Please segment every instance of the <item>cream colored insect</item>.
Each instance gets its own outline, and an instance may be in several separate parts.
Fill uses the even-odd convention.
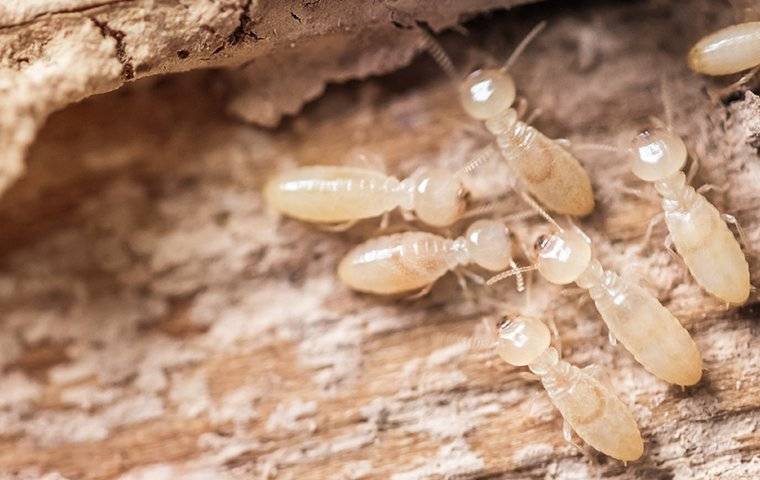
[[[265,197],[269,205],[289,216],[304,221],[325,224],[342,224],[347,227],[360,220],[379,216],[398,208],[410,219],[415,216],[424,223],[435,226],[448,226],[455,222],[463,215],[466,205],[466,192],[459,173],[454,174],[442,169],[421,167],[403,181],[373,169],[344,166],[305,166],[282,172],[270,179],[265,188]]]
[[[727,75],[741,72],[750,69],[754,69],[750,76],[754,74],[760,63],[760,20],[733,25],[717,31],[703,38],[695,44],[689,52],[687,60],[689,66],[694,72],[710,75]]]
[[[503,223],[492,220],[478,220],[468,227],[465,235],[454,240],[430,233],[420,232],[407,232],[374,238],[354,247],[343,259],[338,268],[338,275],[344,284],[357,291],[385,295],[421,290],[421,294],[427,293],[435,281],[451,270],[472,263],[491,271],[503,270],[514,263],[511,257],[511,241]]]
[[[593,191],[587,172],[570,152],[528,124],[520,120],[521,115],[512,106],[516,98],[515,82],[507,71],[530,41],[538,34],[545,24],[541,22],[518,46],[502,68],[477,70],[469,75],[459,86],[460,101],[466,113],[472,118],[483,122],[490,133],[494,135],[500,153],[522,186],[549,209],[558,213],[580,216],[590,214],[594,207]],[[456,79],[457,75],[441,47],[430,38],[431,53],[452,78]]]
[[[730,216],[724,216],[702,195],[690,187],[682,170],[687,158],[687,149],[681,138],[666,128],[655,128],[641,133],[636,137],[629,152],[632,161],[631,166],[633,173],[642,180],[653,182],[657,191],[662,197],[664,216],[670,234],[666,246],[672,241],[694,278],[706,291],[730,304],[741,304],[747,301],[750,291],[749,266],[739,244],[730,231],[724,217],[736,224],[736,220]]]
[[[526,366],[539,377],[552,402],[558,409],[566,422],[564,430],[566,439],[570,442],[571,428],[588,444],[600,452],[625,462],[638,459],[643,454],[643,444],[639,429],[632,414],[614,392],[596,379],[585,369],[580,369],[560,359],[557,350],[549,344],[551,339],[549,328],[540,321],[529,317],[518,317],[502,323],[498,330],[497,352],[504,361],[516,366]]]
[[[702,376],[701,356],[693,340],[677,319],[656,298],[639,286],[628,282],[613,272],[604,270],[601,265],[592,255],[590,240],[578,231],[563,229],[547,215],[545,216],[556,227],[557,232],[539,237],[536,243],[537,260],[535,265],[512,270],[499,274],[488,281],[489,285],[520,272],[537,269],[546,280],[552,283],[562,285],[574,282],[589,293],[610,332],[611,338],[618,339],[640,364],[652,374],[670,383],[684,386],[696,384]]]

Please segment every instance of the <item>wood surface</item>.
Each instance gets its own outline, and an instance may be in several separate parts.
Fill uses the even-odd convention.
[[[646,442],[645,457],[627,466],[588,450],[579,451],[562,439],[561,418],[539,386],[477,342],[480,319],[495,312],[475,286],[468,298],[448,275],[423,299],[414,302],[354,294],[337,282],[334,269],[344,252],[376,231],[376,220],[337,235],[277,216],[261,201],[260,188],[272,172],[299,164],[351,162],[357,151],[382,155],[386,170],[402,177],[423,163],[458,168],[489,140],[460,111],[452,85],[429,59],[421,58],[397,73],[329,87],[322,97],[275,129],[259,129],[230,114],[227,103],[235,83],[225,71],[199,71],[147,80],[80,102],[52,115],[29,150],[26,173],[0,198],[0,478],[17,479],[350,479],[754,479],[760,477],[760,308],[756,291],[745,307],[728,309],[706,296],[661,246],[667,232],[660,224],[647,247],[640,244],[649,219],[660,208],[653,190],[630,175],[623,158],[586,151],[578,154],[591,175],[599,207],[579,225],[589,234],[602,264],[644,282],[681,320],[702,350],[706,371],[699,385],[681,391],[649,376],[623,348],[610,346],[603,323],[590,303],[534,277],[529,306],[508,281],[487,292],[513,310],[524,309],[557,322],[565,358],[578,365],[601,364],[614,390],[634,413]],[[498,62],[542,18],[550,25],[513,68],[519,92],[543,112],[533,124],[551,137],[614,144],[663,113],[659,82],[666,77],[676,128],[702,164],[695,184],[713,183],[726,189],[708,194],[719,208],[738,217],[746,233],[753,280],[760,276],[760,97],[748,91],[714,103],[707,94],[732,80],[699,78],[685,69],[685,51],[701,35],[734,20],[731,10],[717,1],[549,2],[484,16],[464,24],[470,35],[450,31],[441,38],[462,71],[485,61]],[[504,166],[495,163],[477,171],[471,182],[476,200],[504,193],[508,212],[527,208],[507,192]],[[529,244],[544,225],[532,218],[510,224],[517,237]],[[391,228],[407,228],[396,214]],[[445,233],[458,235],[467,222]]]

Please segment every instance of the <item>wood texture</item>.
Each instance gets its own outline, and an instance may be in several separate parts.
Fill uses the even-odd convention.
[[[208,1],[140,0],[39,0],[31,2],[6,2],[0,6],[0,193],[23,172],[25,152],[40,127],[50,113],[89,96],[113,90],[140,78],[204,68],[222,67],[234,69],[228,74],[229,112],[255,124],[275,126],[283,115],[298,112],[304,103],[318,96],[329,81],[342,81],[387,72],[407,64],[423,42],[413,27],[418,20],[437,30],[455,24],[469,14],[526,3],[522,0],[348,2],[221,0]]]
[[[627,467],[591,452],[579,452],[562,440],[560,417],[539,388],[476,341],[480,319],[494,310],[484,302],[467,298],[447,276],[427,298],[414,302],[353,294],[335,281],[335,267],[346,250],[375,231],[377,222],[366,222],[344,234],[331,234],[276,216],[263,205],[259,189],[272,171],[298,164],[347,162],[357,148],[384,155],[387,170],[402,176],[421,164],[462,166],[485,141],[464,117],[446,79],[429,60],[422,59],[399,73],[329,89],[322,98],[275,130],[261,130],[230,117],[225,102],[232,80],[218,71],[189,73],[136,84],[80,103],[53,115],[29,151],[28,171],[0,200],[0,479],[340,478],[371,479],[479,478],[750,479],[760,477],[760,366],[757,292],[746,307],[728,310],[706,296],[660,246],[666,233],[661,225],[647,250],[639,245],[649,217],[659,209],[653,192],[627,172],[625,161],[608,154],[582,153],[596,191],[597,211],[582,222],[603,265],[647,279],[649,287],[677,314],[701,348],[707,370],[701,383],[684,391],[653,379],[622,348],[610,346],[594,307],[534,278],[529,308],[508,281],[490,292],[513,309],[527,308],[558,323],[565,358],[579,365],[603,365],[614,389],[633,410],[646,441],[645,457]],[[660,77],[667,76],[676,128],[703,163],[697,180],[727,187],[709,196],[722,209],[739,217],[748,237],[752,278],[760,276],[759,158],[760,98],[749,92],[715,105],[703,91],[723,85],[690,75],[683,59],[689,45],[703,33],[731,21],[731,12],[704,2],[639,2],[551,3],[498,14],[469,23],[470,36],[449,33],[443,41],[459,65],[476,64],[486,51],[499,60],[541,18],[550,25],[514,68],[518,91],[544,112],[534,124],[551,137],[569,137],[575,142],[613,142],[643,126],[648,115],[661,116]],[[500,192],[507,183],[500,164],[480,169],[471,182],[477,198]],[[531,220],[511,224],[518,237],[530,243],[542,224]],[[641,189],[644,197],[629,196],[622,187]]]

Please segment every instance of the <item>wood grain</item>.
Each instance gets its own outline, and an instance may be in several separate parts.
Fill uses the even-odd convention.
[[[613,387],[634,412],[647,444],[644,458],[626,466],[589,451],[580,452],[562,440],[561,419],[537,385],[472,341],[482,317],[494,311],[477,297],[470,301],[447,276],[423,300],[412,302],[353,294],[335,281],[334,269],[344,252],[376,230],[377,222],[367,222],[344,234],[330,234],[272,214],[262,202],[259,189],[271,172],[297,164],[347,162],[356,147],[384,155],[387,170],[402,176],[422,163],[459,167],[485,142],[461,113],[450,85],[429,60],[421,59],[399,73],[328,89],[324,96],[276,130],[256,129],[227,115],[224,73],[198,72],[147,82],[81,102],[52,116],[30,151],[28,172],[0,201],[0,386],[0,477],[91,479],[323,478],[676,479],[753,479],[760,476],[758,298],[754,292],[749,305],[729,311],[705,296],[660,246],[666,232],[658,228],[648,249],[638,246],[649,218],[657,209],[656,198],[613,155],[581,154],[595,187],[598,209],[580,224],[591,235],[598,258],[611,269],[645,276],[649,286],[680,318],[701,348],[707,370],[701,383],[684,391],[653,379],[622,349],[610,345],[594,308],[537,279],[533,281],[529,307],[508,281],[488,293],[515,309],[527,308],[558,323],[565,358],[579,365],[603,365]],[[467,24],[470,35],[449,34],[442,40],[460,65],[490,56],[499,59],[541,18],[551,25],[514,67],[518,91],[544,112],[534,124],[551,137],[567,137],[576,142],[613,142],[643,125],[648,115],[661,115],[660,78],[667,75],[677,130],[703,162],[698,181],[728,186],[710,197],[722,209],[738,216],[749,238],[753,279],[760,275],[759,157],[760,98],[750,93],[712,104],[703,91],[724,84],[695,77],[686,68],[683,55],[698,35],[731,21],[730,11],[700,2],[646,2],[556,2],[497,14]],[[479,199],[499,192],[504,179],[499,164],[482,169],[471,183]],[[543,225],[532,219],[510,225],[527,244]],[[621,186],[643,189],[642,199],[622,193]],[[515,198],[510,209],[524,210]]]

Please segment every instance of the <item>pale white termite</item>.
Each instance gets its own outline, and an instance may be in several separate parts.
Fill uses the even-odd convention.
[[[580,369],[560,359],[557,350],[550,345],[551,336],[548,327],[538,320],[530,317],[521,316],[502,323],[499,327],[496,348],[500,357],[509,364],[516,366],[527,366],[541,381],[552,402],[560,412],[567,424],[590,446],[607,455],[625,462],[638,459],[643,454],[643,442],[636,421],[629,410],[613,391],[588,373],[587,369]],[[570,440],[571,431],[564,427],[566,439]]]
[[[556,232],[539,237],[535,244],[537,260],[535,265],[506,271],[488,280],[488,284],[492,284],[517,273],[537,269],[546,280],[554,284],[563,285],[574,282],[589,293],[612,336],[621,342],[624,346],[644,368],[657,377],[670,383],[684,386],[693,385],[700,380],[702,373],[701,355],[694,341],[675,316],[652,295],[641,287],[625,280],[613,272],[604,270],[599,262],[592,255],[590,240],[578,231],[562,229],[553,219],[544,213],[545,217],[556,227]],[[540,208],[532,200],[533,208]]]
[[[449,271],[471,263],[491,271],[500,271],[514,264],[511,255],[511,241],[507,230],[503,223],[495,220],[479,220],[470,225],[463,237],[452,239],[425,232],[406,232],[373,238],[353,248],[341,261],[338,268],[338,275],[342,282],[354,290],[368,293],[389,295],[422,289],[426,293],[433,283]]]
[[[542,22],[528,34],[512,54],[503,67],[475,70],[459,84],[460,103],[467,114],[472,118],[483,122],[490,133],[494,135],[499,151],[514,175],[519,180],[523,187],[549,209],[558,213],[584,217],[594,209],[593,191],[587,172],[572,154],[555,141],[550,139],[533,127],[520,120],[521,115],[512,106],[516,98],[515,83],[508,70],[528,44],[546,24]],[[428,41],[431,53],[450,77],[456,80],[457,75],[450,61],[441,47],[429,36]]]
[[[710,75],[728,75],[751,69],[756,69],[760,64],[760,21],[754,21],[737,24],[724,28],[704,37],[696,43],[688,53],[688,65],[694,72]]]
[[[344,224],[349,227],[355,221],[379,216],[398,208],[407,214],[411,213],[424,223],[434,226],[448,226],[460,219],[466,208],[466,191],[459,175],[442,169],[421,167],[403,181],[373,169],[347,166],[305,166],[281,172],[269,180],[264,191],[267,202],[278,211],[299,220],[324,224]]]
[[[655,188],[662,197],[664,217],[670,233],[666,246],[671,240],[697,283],[708,292],[730,304],[743,304],[750,294],[749,266],[740,246],[721,214],[706,198],[689,185],[684,174],[681,170],[687,159],[687,148],[680,137],[667,128],[655,128],[642,132],[635,138],[629,151],[633,173],[642,180],[654,183]],[[735,224],[733,217],[725,216]]]

